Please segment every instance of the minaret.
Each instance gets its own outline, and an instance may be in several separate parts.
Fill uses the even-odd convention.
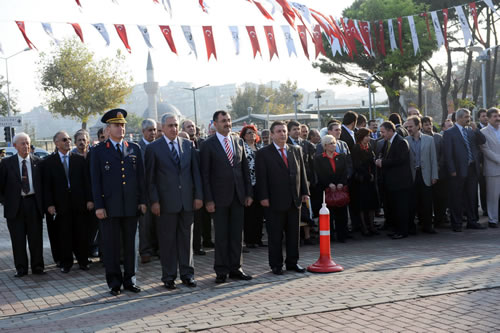
[[[154,71],[150,54],[148,51],[147,70],[147,82],[144,83],[144,89],[148,96],[148,112],[147,117],[158,121],[157,104],[157,99],[156,99],[159,83],[154,81]]]

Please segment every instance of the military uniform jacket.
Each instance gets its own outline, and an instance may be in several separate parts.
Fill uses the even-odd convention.
[[[95,210],[105,208],[108,217],[127,217],[138,216],[138,204],[146,204],[144,182],[144,167],[140,147],[134,143],[123,141],[123,158],[108,139],[105,143],[95,146],[91,151],[91,174],[92,192],[94,200]]]

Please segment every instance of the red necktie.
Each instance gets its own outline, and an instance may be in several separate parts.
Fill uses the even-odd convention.
[[[284,151],[284,148],[280,148],[281,155],[286,166],[288,169],[288,161]]]

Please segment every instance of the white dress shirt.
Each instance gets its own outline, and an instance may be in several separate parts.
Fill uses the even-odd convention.
[[[18,161],[20,173],[20,174],[22,178],[22,161],[26,160],[26,165],[30,189],[28,194],[25,194],[21,189],[21,194],[22,196],[35,194],[32,178],[32,176],[31,159],[29,153],[26,159],[24,159],[20,155],[16,155],[18,156]]]
[[[70,160],[69,158],[70,154],[69,150],[66,154],[62,154],[59,150],[58,153],[62,164],[64,168],[64,156],[68,156],[66,158],[67,161],[68,171],[69,173],[69,168]],[[70,181],[71,180],[67,179],[68,184],[68,188],[70,188]]]
[[[274,145],[280,154],[281,157],[281,152],[280,148],[281,149],[277,144],[273,142]],[[287,154],[286,143],[284,147],[283,146],[283,151],[285,155],[286,158],[287,156]]]
[[[343,124],[342,123],[342,127],[346,129],[346,130],[351,136],[354,142],[356,143],[355,136],[355,135],[354,131],[350,130],[348,127]]]
[[[234,151],[232,139],[230,134],[226,137],[221,134],[218,132],[216,132],[216,135],[223,148],[224,152],[226,148],[225,147],[224,139],[227,138],[229,141],[229,146],[233,155],[233,159],[234,157]]]
[[[116,146],[118,143],[120,146],[120,148],[123,155],[123,140],[119,141],[121,142],[116,142],[110,138],[109,139],[111,142],[114,148],[117,149]]]
[[[173,145],[176,150],[179,157],[180,159],[180,153],[179,146],[177,138],[173,140],[170,140],[167,136],[163,135],[165,139],[170,150],[171,150],[171,146],[170,142],[173,142]]]

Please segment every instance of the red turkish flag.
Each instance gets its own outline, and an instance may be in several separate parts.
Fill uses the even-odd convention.
[[[445,46],[448,51],[447,29],[448,17],[448,9],[446,8],[442,10],[443,12],[444,22],[444,34]]]
[[[349,49],[349,55],[352,59],[353,53],[357,55],[357,49],[355,43],[354,37],[351,29],[345,24],[345,20],[341,17],[341,23],[344,30],[344,33],[346,40],[347,45]]]
[[[208,60],[210,60],[210,56],[213,54],[215,58],[216,59],[217,59],[215,46],[212,29],[212,26],[202,26],[205,39]]]
[[[288,0],[274,0],[282,7],[283,11],[283,15],[287,21],[290,25],[290,26],[294,27],[295,13],[287,1]]]
[[[306,55],[307,59],[309,59],[309,56],[307,44],[307,40],[306,27],[303,25],[298,25],[297,28],[298,28],[298,32],[302,47],[305,55]]]
[[[428,15],[426,12],[422,13],[419,15],[425,17],[429,40],[432,40],[430,29]]]
[[[259,1],[253,0],[254,1],[249,1],[254,3],[262,14],[262,15],[268,19],[273,20],[273,18],[262,5]]]
[[[78,6],[82,7],[80,1],[81,0],[75,0]]]
[[[27,44],[30,49],[37,49],[34,44],[30,41],[26,34],[25,30],[25,26],[24,21],[15,21],[23,36]]]
[[[79,24],[77,23],[69,23],[73,28],[76,34],[77,34],[80,39],[83,44],[84,42],[84,40],[82,30]]]
[[[482,38],[479,30],[478,21],[478,17],[476,3],[474,2],[470,2],[472,3],[469,3],[470,12],[473,17],[474,21],[474,29],[477,30],[477,33],[481,42],[483,45],[485,44]]]
[[[313,40],[315,45],[316,52],[315,59],[317,59],[317,58],[320,53],[324,56],[326,56],[326,53],[324,48],[323,45],[322,35],[321,30],[319,25],[315,25],[313,29],[313,36],[314,36]]]
[[[369,22],[363,21],[359,21],[359,28],[365,44],[365,53],[368,50],[367,54],[370,56],[373,52],[373,47],[372,42],[371,33],[369,29]]]
[[[403,55],[404,54],[402,42],[402,17],[400,17],[397,19],[398,25],[399,39],[399,43],[401,55]]]
[[[246,26],[247,31],[252,45],[254,58],[256,57],[256,53],[259,52],[262,58],[262,55],[259,44],[257,35],[254,26]]]
[[[269,48],[270,56],[270,61],[272,60],[274,53],[279,58],[275,41],[275,38],[273,28],[272,26],[264,26],[264,30],[266,35],[267,43]]]
[[[116,30],[119,36],[126,48],[129,53],[131,53],[131,49],[128,43],[127,35],[125,26],[122,24],[114,24]]]
[[[160,29],[166,40],[170,48],[173,53],[177,54],[176,48],[174,43],[170,27],[168,26],[159,25]]]
[[[379,53],[384,54],[382,55],[386,56],[385,44],[384,31],[384,23],[381,19],[378,23],[379,36],[378,39],[378,47]]]

